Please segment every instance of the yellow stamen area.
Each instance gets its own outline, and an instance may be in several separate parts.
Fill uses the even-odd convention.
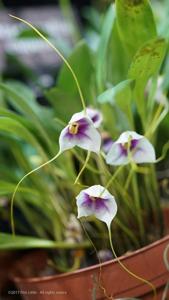
[[[90,196],[90,198],[94,203],[96,201],[96,197]]]
[[[125,142],[127,143],[123,143],[122,145],[125,150],[128,150],[129,146],[129,142]]]
[[[71,123],[69,126],[69,133],[75,135],[78,133],[79,125],[77,122],[73,122],[75,123]]]

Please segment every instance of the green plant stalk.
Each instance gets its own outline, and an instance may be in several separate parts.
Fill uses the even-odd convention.
[[[145,243],[145,239],[146,237],[145,235],[145,231],[142,215],[141,203],[140,202],[139,191],[138,187],[137,178],[135,173],[133,173],[132,182],[132,186],[134,195],[134,199],[136,211],[136,213],[139,229],[141,240],[144,246]]]
[[[151,174],[152,174],[151,178],[153,190],[154,192],[153,194],[155,195],[155,199],[154,199],[155,201],[157,216],[159,223],[160,227],[160,231],[161,235],[163,234],[164,230],[163,218],[161,206],[160,201],[160,197],[158,188],[157,184],[157,180],[155,172],[155,168],[154,166],[150,166],[151,170]]]

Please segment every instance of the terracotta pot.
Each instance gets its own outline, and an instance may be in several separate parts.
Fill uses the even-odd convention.
[[[16,284],[24,296],[24,299],[29,300],[49,300],[53,299],[60,300],[88,300],[93,299],[92,294],[96,293],[96,299],[106,299],[100,288],[98,287],[97,280],[99,273],[99,265],[97,265],[70,273],[45,277],[23,278],[21,276],[21,269],[26,268],[26,265],[33,266],[35,270],[39,268],[39,262],[44,267],[45,261],[42,256],[35,255],[37,256],[32,256],[26,259],[21,260],[13,278]],[[152,244],[127,255],[121,257],[121,260],[126,267],[136,274],[150,281],[156,286],[158,294],[157,299],[161,300],[163,291],[166,283],[169,278],[169,273],[166,269],[163,259],[164,250],[169,242],[169,234],[167,236]],[[140,282],[125,272],[119,265],[116,259],[102,264],[102,282],[107,291],[107,293],[112,295],[116,298],[127,297],[140,298],[146,300],[154,299],[153,298],[152,292],[149,286]],[[165,215],[167,222],[169,219],[169,210]]]

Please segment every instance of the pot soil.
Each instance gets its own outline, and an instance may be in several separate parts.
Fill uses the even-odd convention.
[[[100,267],[97,265],[76,271],[71,273],[42,277],[29,277],[31,267],[32,268],[39,271],[43,269],[46,263],[46,258],[42,252],[37,252],[36,255],[29,256],[20,260],[12,276],[15,283],[20,290],[25,300],[79,300],[106,299],[101,289],[99,288],[97,280],[99,273]],[[169,243],[169,235],[168,235],[158,241],[153,243],[130,254],[123,256],[120,258],[124,265],[133,272],[151,282],[157,288],[157,300],[161,300],[164,288],[169,278],[169,273],[166,268],[163,259],[163,254],[166,247]],[[153,299],[153,295],[149,286],[140,282],[125,272],[118,263],[116,259],[102,264],[102,283],[109,295],[113,295],[114,298],[132,297],[147,300]],[[169,208],[165,212],[165,218],[167,223],[169,223]],[[27,277],[23,278],[23,269]]]

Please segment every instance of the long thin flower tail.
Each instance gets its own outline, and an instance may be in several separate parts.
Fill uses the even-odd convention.
[[[45,166],[49,164],[58,158],[61,153],[60,150],[55,156],[46,162],[35,168],[23,176],[16,186],[11,199],[11,206],[10,210],[11,220],[11,226],[12,234],[15,235],[15,231],[14,214],[14,202],[15,196],[21,183],[22,183],[24,179],[28,177],[30,175],[39,170]]]
[[[113,254],[117,260],[119,264],[128,274],[142,282],[148,285],[152,290],[154,295],[153,299],[156,300],[157,300],[157,295],[155,286],[149,281],[139,276],[131,271],[123,264],[118,256],[117,256],[113,246],[112,239],[111,231],[110,227],[108,228],[109,236],[110,243],[111,249]]]
[[[81,101],[84,110],[86,113],[86,107],[85,102],[81,88],[79,82],[75,73],[69,63],[60,51],[44,36],[42,32],[41,32],[34,26],[29,22],[23,19],[10,14],[9,15],[9,16],[15,19],[20,21],[28,26],[34,30],[49,46],[53,49],[66,65],[71,73],[73,77],[77,87]]]

